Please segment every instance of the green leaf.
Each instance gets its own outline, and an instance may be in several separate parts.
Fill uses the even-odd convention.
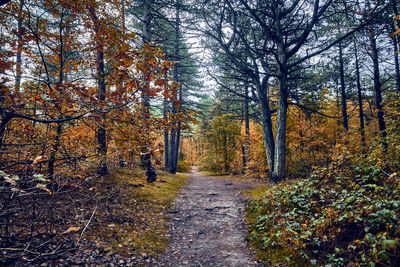
[[[385,263],[390,258],[388,254],[384,252],[381,252],[379,256],[380,260],[384,261]]]
[[[399,243],[395,240],[384,240],[382,243],[382,248],[386,250],[387,249],[395,249],[398,244]]]
[[[46,101],[51,101],[52,99],[45,95],[41,95],[41,98]]]
[[[34,174],[33,176],[37,181],[42,182],[47,182],[47,181],[43,174]]]
[[[316,265],[317,264],[317,260],[313,259],[314,260],[310,260],[310,262],[312,265]]]
[[[8,177],[6,178],[11,177],[3,171],[0,170],[0,176],[4,177]]]

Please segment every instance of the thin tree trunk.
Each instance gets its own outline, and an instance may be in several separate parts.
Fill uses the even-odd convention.
[[[373,25],[368,25],[368,34],[370,42],[370,46],[371,50],[370,52],[373,63],[373,76],[375,95],[375,100],[376,108],[378,112],[378,120],[379,130],[382,137],[386,137],[386,128],[384,119],[384,115],[382,103],[382,97],[380,77],[379,63],[379,59],[377,46],[376,42],[375,31]],[[386,142],[382,143],[386,148],[387,146]]]
[[[395,65],[396,83],[396,87],[397,91],[400,91],[400,75],[399,56],[399,36],[394,36],[393,39],[394,57]],[[400,15],[398,11],[397,6],[396,0],[392,0],[392,8],[395,15]],[[393,33],[395,30],[395,28],[393,24],[392,25]]]
[[[228,137],[226,133],[225,133],[223,137],[223,143],[224,159],[224,170],[227,175],[229,172],[228,154],[228,145],[227,147]]]
[[[62,124],[58,122],[57,126],[55,140],[50,157],[48,167],[48,174],[51,180],[54,176],[54,166],[57,152],[58,152],[60,144],[60,141],[62,133]]]
[[[94,30],[98,41],[96,45],[96,64],[97,62],[96,71],[96,77],[98,89],[97,95],[101,105],[105,104],[106,85],[105,80],[105,75],[104,52],[104,46],[101,39],[103,33],[100,31],[101,27],[99,18],[97,17],[95,7],[92,7],[91,11],[94,24]],[[106,114],[102,112],[101,116],[101,120],[99,123],[97,131],[97,141],[98,149],[97,149],[100,159],[98,170],[99,175],[108,175],[107,158],[107,154],[106,125],[105,127]]]
[[[242,111],[242,122],[244,120],[245,124],[245,141],[243,146],[242,144],[242,161],[243,167],[242,172],[244,175],[246,167],[248,158],[249,140],[250,133],[249,124],[249,95],[248,88],[246,85],[244,93],[245,94],[244,103],[244,111]],[[244,118],[243,119],[243,114],[244,116]]]
[[[347,107],[346,94],[345,85],[344,70],[343,53],[342,42],[340,42],[339,45],[339,66],[340,74],[341,94],[341,104],[342,108],[343,124],[344,128],[347,133],[348,130],[348,122]]]
[[[176,0],[175,5],[175,43],[174,59],[178,62],[174,66],[173,78],[175,82],[179,83],[179,71],[180,49],[180,1]],[[181,128],[181,124],[179,121],[175,129],[175,126],[171,131],[171,144],[170,151],[171,149],[170,166],[170,172],[174,174],[177,170],[178,155],[180,143]],[[182,87],[180,87],[176,93],[177,94],[172,104],[172,109],[175,115],[177,111],[176,109],[179,102],[179,109],[182,104]]]
[[[397,39],[397,37],[396,35],[393,39],[394,58],[395,67],[396,83],[396,90],[399,91],[400,91],[400,70],[399,59],[398,54],[399,54],[398,50],[399,50]]]
[[[169,165],[169,134],[167,129],[164,129],[164,170],[167,171],[168,171]],[[163,117],[166,122],[167,120],[168,106],[168,102],[167,98],[164,99],[163,108]]]
[[[177,171],[178,171],[177,166],[178,166],[179,154],[179,150],[181,146],[181,122],[178,122],[178,124],[176,140],[175,154],[174,161],[175,159],[174,166],[174,170]]]
[[[23,20],[22,13],[22,9],[24,4],[24,0],[20,0],[19,8],[18,13],[18,27],[17,38],[18,36],[17,44],[16,65],[16,74],[15,87],[15,91],[18,92],[20,91],[22,72],[22,55],[23,41],[22,30],[23,32],[22,23],[22,18]]]
[[[97,136],[98,144],[98,151],[100,158],[99,173],[102,175],[107,175],[108,171],[106,160],[107,153],[106,130],[105,122],[106,118],[105,112],[101,114],[102,119],[99,124]],[[99,100],[101,103],[105,103],[106,85],[105,81],[104,62],[104,54],[103,47],[101,44],[97,51],[97,60],[98,64],[97,66],[98,84],[98,88],[99,92],[98,93]]]
[[[3,145],[4,137],[7,126],[7,125],[13,118],[13,116],[11,116],[6,113],[5,115],[2,115],[2,119],[0,125],[0,154]]]
[[[365,129],[364,122],[364,118],[363,105],[362,92],[359,66],[358,56],[356,43],[354,40],[354,50],[355,62],[356,74],[357,92],[359,107],[359,112],[360,128],[361,142],[364,148],[366,147],[365,138],[365,132],[364,127]]]
[[[175,40],[175,60],[179,62],[180,60],[180,43],[181,39],[180,32],[180,8],[181,2],[180,0],[176,0],[175,13],[176,11]],[[179,121],[178,123],[176,140],[174,162],[174,170],[177,171],[178,161],[178,157],[180,145],[181,133],[181,122]],[[180,77],[178,76],[180,75],[179,70],[179,64],[178,62],[175,66],[174,71],[174,78],[176,82],[178,82]],[[181,109],[183,103],[182,86],[178,88],[179,104],[179,109]]]
[[[54,166],[56,158],[61,142],[61,136],[63,131],[62,127],[62,123],[58,123],[57,126],[55,140],[50,157],[48,167],[48,172],[50,179],[52,179],[54,175]],[[60,44],[59,57],[59,83],[62,84],[64,83],[64,49],[63,28],[64,30],[63,23],[64,14],[62,11],[60,15],[61,16],[60,20],[59,29]],[[60,104],[57,104],[56,107],[59,112],[61,112],[61,108]],[[61,88],[60,90],[60,94],[62,94]],[[63,118],[61,114],[59,118]]]
[[[141,150],[141,164],[146,170],[147,182],[150,183],[156,181],[156,173],[151,161],[151,152],[149,148],[150,144],[146,141]],[[145,8],[143,18],[143,43],[146,44],[150,43],[151,39],[151,19],[152,21],[151,6],[154,1],[143,1]],[[150,97],[148,91],[150,87],[149,81],[146,81],[141,97],[143,113],[142,117],[146,124],[148,123],[150,116]],[[144,79],[148,79],[146,73]]]

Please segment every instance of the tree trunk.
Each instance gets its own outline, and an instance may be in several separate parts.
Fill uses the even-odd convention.
[[[223,137],[223,143],[224,159],[224,170],[227,175],[229,172],[228,154],[228,144],[227,146],[228,141],[228,137],[226,133],[225,133]]]
[[[54,176],[54,168],[56,156],[59,149],[61,136],[62,132],[62,124],[58,122],[57,127],[55,139],[55,142],[53,146],[49,161],[48,168],[48,174],[50,179],[52,179]]]
[[[164,129],[164,170],[167,171],[168,171],[169,165],[169,134],[167,129]],[[168,106],[168,102],[167,98],[164,99],[163,108],[163,117],[166,122],[167,120]]]
[[[396,87],[397,91],[400,91],[400,75],[399,56],[399,49],[400,49],[398,45],[399,45],[399,36],[395,36],[393,37],[394,57],[395,65],[396,83]],[[400,15],[398,11],[397,6],[396,0],[392,0],[392,8],[395,15]],[[393,24],[392,25],[393,33],[395,30],[395,28]]]
[[[365,139],[364,120],[363,104],[362,95],[362,91],[360,79],[360,74],[358,56],[356,43],[354,40],[354,48],[355,62],[356,74],[357,92],[359,107],[359,114],[360,126],[361,142],[364,148],[366,147]]]
[[[177,165],[178,167],[178,162],[179,156],[178,158],[180,145],[181,135],[181,122],[178,122],[177,134],[176,139],[175,154],[174,161],[175,159],[174,166],[174,170],[177,171],[178,171]]]
[[[270,176],[271,178],[274,171],[274,161],[275,145],[273,136],[272,127],[271,113],[269,105],[269,100],[267,96],[267,82],[268,78],[264,78],[263,84],[258,84],[257,88],[257,95],[258,93],[261,109],[262,119],[263,141],[266,153]]]
[[[179,71],[180,49],[180,1],[178,0],[175,3],[175,42],[174,60],[178,62],[174,65],[173,74],[173,78],[175,82],[179,83]],[[171,145],[170,149],[171,151],[169,172],[174,173],[177,171],[178,155],[180,143],[181,128],[181,124],[179,121],[177,125],[174,122],[175,127],[171,131]],[[176,114],[178,108],[180,108],[182,104],[182,87],[178,88],[179,92],[176,92],[175,98],[172,104],[172,110],[173,114]],[[179,102],[179,107],[177,106]]]
[[[144,1],[145,3],[145,9],[143,17],[143,43],[145,44],[150,43],[151,39],[151,9],[150,11],[151,5],[151,1],[147,2],[148,1]],[[141,98],[143,110],[143,118],[146,119],[149,117],[150,107],[150,100],[148,92],[147,92],[149,87],[149,83],[150,82],[146,81],[144,87],[144,89],[142,93]],[[144,78],[145,79],[147,79],[146,74]]]
[[[378,50],[376,45],[375,30],[373,25],[368,25],[368,34],[370,42],[370,49],[371,49],[370,53],[373,63],[373,75],[375,95],[375,102],[378,115],[378,120],[379,130],[382,137],[386,137],[386,128],[384,119],[384,115],[382,103],[382,97],[380,77],[379,62]],[[384,147],[388,147],[385,141],[383,142]]]
[[[242,105],[244,106],[244,111],[242,106],[242,123],[244,119],[245,125],[245,140],[243,145],[242,146],[242,172],[244,175],[246,167],[248,158],[249,140],[250,131],[249,126],[249,93],[248,88],[249,87],[245,86],[244,91],[244,100]]]
[[[48,172],[50,179],[52,179],[54,175],[54,166],[56,158],[61,142],[61,137],[63,129],[62,128],[62,123],[58,123],[57,126],[55,140],[48,164]],[[64,83],[64,56],[63,27],[63,23],[64,13],[61,12],[60,16],[59,33],[60,39],[59,62],[59,83],[62,84]],[[61,109],[62,102],[60,106],[60,104],[56,104],[56,108],[60,113],[62,108]],[[60,94],[62,94],[61,88],[60,90]],[[62,115],[60,115],[60,120],[62,117]]]
[[[286,131],[287,109],[288,105],[287,100],[288,95],[287,80],[288,76],[287,65],[287,57],[283,42],[284,41],[280,41],[277,45],[279,62],[280,67],[278,73],[279,86],[278,99],[277,114],[276,118],[275,139],[274,167],[271,179],[271,181],[276,183],[284,179],[286,166]]]
[[[272,174],[271,181],[276,183],[284,179],[285,174],[286,156],[286,130],[287,108],[288,104],[287,103],[287,97],[286,78],[282,77],[279,82],[280,82],[279,88],[277,114],[276,118],[275,141],[274,166],[273,172]]]
[[[344,128],[347,133],[348,130],[348,124],[347,105],[346,96],[345,85],[344,70],[343,53],[342,42],[340,42],[339,45],[339,67],[340,73],[341,93],[341,104],[342,108],[343,124]]]
[[[400,72],[399,59],[398,54],[399,54],[398,50],[399,50],[397,39],[397,37],[396,35],[393,39],[394,58],[395,67],[396,83],[396,89],[399,93],[400,91]]]
[[[22,72],[22,55],[23,41],[22,30],[23,32],[22,23],[22,18],[23,20],[22,13],[22,9],[24,4],[24,0],[20,0],[19,8],[18,13],[18,26],[17,39],[18,37],[17,44],[16,65],[16,73],[15,88],[15,92],[19,92],[20,91]]]
[[[3,144],[4,136],[7,126],[7,124],[11,121],[13,117],[6,113],[2,114],[2,117],[0,125],[0,154]],[[0,102],[1,104],[1,100]]]
[[[143,144],[141,151],[141,164],[146,170],[147,182],[150,183],[156,181],[156,173],[154,168],[151,162],[151,155],[148,141],[146,140],[145,144]],[[143,43],[148,44],[151,40],[151,22],[152,18],[151,9],[152,1],[143,1],[145,8],[143,16]],[[143,114],[142,119],[147,123],[150,117],[150,97],[148,91],[150,86],[149,81],[145,81],[144,89],[143,89],[141,97]],[[144,79],[148,79],[146,73]]]
[[[104,52],[104,46],[102,42],[101,22],[97,16],[96,13],[95,7],[92,7],[91,11],[94,24],[94,30],[97,38],[96,51],[96,64],[97,62],[96,71],[96,77],[98,89],[97,96],[100,102],[101,106],[105,104],[106,85],[105,80],[105,75]],[[98,169],[98,173],[101,175],[108,175],[107,158],[107,150],[106,129],[105,122],[106,118],[106,114],[104,112],[99,115],[101,115],[101,120],[99,123],[97,131],[97,140],[98,146],[97,151],[100,158]]]
[[[181,39],[180,34],[180,8],[181,2],[180,0],[176,0],[175,10],[176,14],[175,37],[175,54],[174,56],[176,61],[179,62],[180,60],[180,43]],[[175,148],[174,165],[174,170],[177,171],[178,161],[178,157],[180,145],[181,133],[181,122],[179,121],[177,126],[177,132]],[[177,63],[174,67],[174,80],[179,83],[179,74],[180,76],[179,69],[179,64],[181,63]],[[179,109],[181,109],[182,105],[183,98],[182,93],[182,86],[184,85],[181,85],[178,90],[179,102]]]
[[[171,173],[176,173],[175,166],[174,161],[175,163],[175,159],[176,141],[176,130],[174,126],[173,127],[170,132],[170,149],[169,162],[169,166],[168,171]]]
[[[108,174],[107,162],[106,164],[107,151],[106,132],[106,128],[105,123],[106,117],[105,113],[101,113],[101,121],[99,124],[97,135],[98,147],[98,153],[100,157],[99,174],[104,175]],[[104,62],[104,55],[103,46],[99,45],[97,49],[97,59],[98,91],[98,96],[101,103],[105,103],[106,85],[105,81]]]

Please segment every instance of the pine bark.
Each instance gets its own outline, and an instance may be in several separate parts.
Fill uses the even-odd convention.
[[[257,93],[259,97],[259,100],[261,108],[261,113],[263,136],[263,141],[266,152],[267,160],[269,168],[269,174],[271,178],[274,170],[274,162],[275,146],[272,129],[271,110],[270,111],[269,100],[267,94],[268,79],[269,78],[265,77],[262,83],[257,85]]]
[[[340,42],[338,48],[339,46],[339,66],[340,74],[341,94],[341,102],[342,112],[343,122],[343,126],[346,132],[348,131],[348,124],[347,105],[346,96],[344,68],[343,51],[342,42]]]
[[[50,157],[48,167],[48,174],[50,178],[53,178],[54,174],[54,166],[56,158],[61,142],[61,136],[63,131],[62,127],[62,123],[58,123],[57,126],[55,140]],[[64,83],[64,52],[63,31],[63,21],[64,15],[65,14],[61,13],[61,17],[59,27],[60,46],[59,53],[59,83],[62,84]],[[61,112],[61,108],[59,103],[56,106],[57,110]],[[60,115],[60,120],[62,117],[62,115]],[[60,89],[60,93],[62,93],[61,91]]]
[[[22,13],[22,9],[24,4],[24,0],[20,0],[19,8],[18,13],[18,22],[17,39],[18,37],[17,44],[16,65],[16,74],[15,87],[15,91],[18,92],[20,91],[22,72],[22,58],[23,40],[23,36],[22,19],[23,21]]]
[[[384,113],[382,103],[382,96],[380,76],[379,61],[379,56],[376,42],[375,29],[373,25],[368,25],[368,35],[370,43],[370,55],[372,59],[373,63],[373,76],[375,96],[375,103],[377,111],[378,119],[378,124],[380,133],[382,137],[386,137],[386,127],[384,117]],[[387,145],[384,141],[385,148]]]
[[[276,183],[284,179],[285,175],[286,165],[286,126],[287,116],[288,100],[287,102],[288,94],[287,81],[288,77],[288,73],[287,66],[288,66],[287,57],[284,44],[282,38],[279,38],[277,45],[277,49],[279,61],[279,67],[278,76],[279,84],[278,101],[276,121],[275,136],[274,168],[271,177],[271,181]],[[279,22],[278,27],[279,29]]]
[[[148,141],[145,141],[145,145],[144,143],[141,150],[141,166],[146,170],[147,182],[150,183],[156,181],[156,173],[151,161],[151,156],[152,154],[150,148],[149,150],[149,145]],[[151,6],[154,1],[143,1],[145,8],[143,16],[143,44],[148,44],[151,40],[151,23],[152,17]],[[150,116],[150,97],[148,91],[150,86],[149,81],[145,81],[144,89],[143,89],[141,97],[143,114],[142,119],[145,121],[146,125]],[[148,79],[147,74],[145,74],[143,79]],[[146,132],[142,134],[147,134]]]
[[[397,91],[400,91],[400,76],[399,49],[400,51],[399,42],[399,36],[395,36],[394,35],[393,40],[394,57],[395,67],[396,83],[396,87]],[[396,0],[392,0],[392,8],[395,15],[400,15],[398,10]],[[395,28],[393,24],[392,25],[392,30],[394,33],[395,29]]]
[[[360,128],[361,142],[364,148],[365,146],[366,148],[365,137],[365,130],[363,105],[362,92],[361,84],[360,79],[361,81],[360,73],[358,57],[357,48],[355,41],[354,42],[354,49],[355,63],[356,75],[357,93],[359,108],[359,114]]]
[[[169,134],[167,129],[164,129],[164,170],[167,171],[168,171],[169,165]],[[167,99],[165,97],[163,104],[163,117],[165,121],[167,121],[168,105],[169,104]]]
[[[101,21],[98,17],[96,13],[96,6],[90,6],[89,8],[94,26],[94,32],[96,36],[96,46],[95,50],[96,56],[96,72],[97,92],[97,96],[101,105],[105,104],[106,87],[105,76],[104,48],[103,38],[101,29],[103,25],[101,25]],[[101,119],[98,124],[97,133],[97,152],[100,158],[98,169],[98,173],[103,176],[108,174],[107,159],[107,144],[106,135],[107,135],[105,122],[106,120],[106,115],[103,111],[99,113]]]

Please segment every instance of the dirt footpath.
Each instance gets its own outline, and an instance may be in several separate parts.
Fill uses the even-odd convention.
[[[257,186],[257,183],[239,179],[226,179],[219,177],[205,177],[200,175],[196,170],[192,170],[191,177],[187,183],[182,189],[179,196],[176,200],[174,210],[170,210],[172,219],[170,227],[171,241],[170,247],[167,252],[158,259],[158,264],[162,266],[256,266],[260,265],[253,256],[253,254],[247,247],[245,223],[245,212],[243,203],[243,199],[239,196],[239,192]]]

